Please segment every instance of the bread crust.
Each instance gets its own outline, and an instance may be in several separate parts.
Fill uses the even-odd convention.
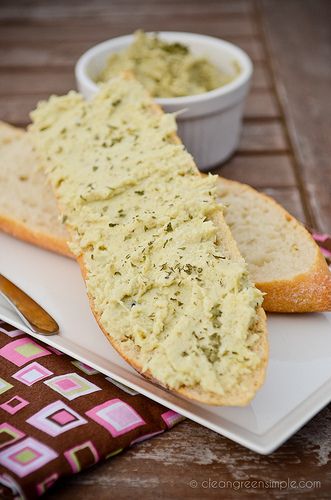
[[[280,280],[273,280],[269,282],[256,282],[256,287],[266,294],[264,298],[263,306],[266,311],[273,312],[290,313],[319,312],[331,310],[331,273],[324,257],[319,247],[309,232],[290,214],[272,198],[265,194],[257,191],[253,188],[245,184],[220,177],[218,182],[221,184],[235,185],[242,190],[249,190],[275,207],[286,219],[294,224],[315,247],[316,253],[312,267],[305,273],[299,274],[290,279]]]
[[[267,310],[271,312],[294,313],[322,312],[331,310],[331,274],[322,254],[318,248],[315,261],[309,272],[301,274],[290,280],[281,280],[255,284],[259,289],[266,294],[264,298],[264,304]]]
[[[19,239],[56,253],[69,257],[74,258],[68,247],[66,240],[59,237],[55,236],[50,233],[36,230],[18,220],[0,214],[0,230],[1,230]]]

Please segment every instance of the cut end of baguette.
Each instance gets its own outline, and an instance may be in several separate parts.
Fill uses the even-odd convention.
[[[260,290],[266,294],[264,298],[264,309],[271,312],[315,312],[331,310],[331,275],[324,257],[315,241],[306,229],[282,207],[270,197],[258,192],[249,186],[219,177],[218,182],[218,195],[220,200],[226,207],[225,218],[238,245],[240,251],[248,264],[250,274],[253,281]]]

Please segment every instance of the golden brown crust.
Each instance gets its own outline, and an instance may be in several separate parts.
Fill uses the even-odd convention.
[[[309,272],[301,274],[290,280],[282,280],[255,284],[259,289],[266,294],[264,298],[264,307],[271,312],[293,313],[314,312],[331,311],[331,274],[322,253],[318,250],[314,264]]]
[[[19,239],[43,248],[69,257],[73,257],[64,238],[63,239],[53,235],[48,232],[45,232],[34,230],[29,226],[15,219],[10,218],[0,214],[0,230],[1,230]]]
[[[257,282],[256,287],[266,294],[264,298],[263,307],[266,311],[272,312],[291,313],[316,312],[331,311],[331,274],[324,257],[319,247],[309,232],[290,214],[272,198],[265,194],[257,191],[253,188],[245,184],[220,177],[219,180],[220,184],[236,185],[242,190],[248,190],[265,200],[272,205],[285,216],[287,220],[293,222],[295,225],[315,247],[316,253],[315,261],[310,270],[287,280],[273,280],[269,282]]]

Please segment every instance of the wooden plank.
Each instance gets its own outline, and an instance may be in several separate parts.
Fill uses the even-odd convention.
[[[155,11],[150,11],[145,15],[140,15],[139,10],[133,15],[117,15],[109,8],[109,13],[101,18],[96,29],[96,21],[93,17],[84,19],[61,20],[61,24],[55,20],[8,21],[0,23],[0,42],[6,44],[12,42],[37,42],[41,40],[45,43],[57,41],[61,32],[61,41],[87,41],[94,43],[116,36],[132,32],[138,27],[148,31],[165,29],[171,20],[171,30],[178,31],[206,32],[211,35],[222,37],[233,36],[255,36],[257,28],[253,19],[244,17],[225,19],[220,15],[212,18],[208,15],[195,18],[190,16],[173,17],[170,12],[168,16],[159,17]]]
[[[109,491],[116,491],[116,499],[123,500],[134,498],[137,494],[145,500],[165,499],[187,499],[191,500],[212,499],[238,500],[239,496],[245,500],[252,498],[264,499],[301,498],[312,500],[329,498],[329,488],[330,482],[327,476],[327,453],[330,448],[328,444],[323,448],[323,436],[328,436],[331,416],[331,404],[325,409],[278,450],[269,456],[258,455],[205,428],[187,420],[175,427],[171,431],[135,446],[126,452],[99,465],[69,478],[62,484],[46,493],[45,500],[71,500],[81,498],[85,500],[109,500]],[[286,487],[287,481],[311,481],[310,486],[303,488]],[[259,481],[258,485],[251,486],[243,481]],[[280,481],[279,485],[272,488],[270,481]],[[313,481],[319,481],[319,486],[313,487]]]
[[[72,68],[79,56],[85,52],[93,44],[89,41],[51,41],[41,44],[37,41],[30,41],[26,43],[20,41],[13,40],[4,42],[0,45],[0,68],[31,68],[45,67],[49,68],[54,67],[67,67]],[[269,87],[269,82],[266,68],[262,62],[264,58],[263,47],[257,39],[251,38],[232,38],[231,41],[247,52],[255,64],[253,80],[257,80],[257,87]]]
[[[92,46],[89,41],[82,42],[78,41],[54,41],[41,44],[37,41],[26,43],[14,40],[10,43],[1,42],[0,49],[0,68],[4,68],[8,69],[19,68],[25,69],[30,68],[36,69],[41,67],[50,69],[54,67],[56,68],[61,67],[69,68],[72,70],[75,63],[80,56]]]
[[[255,119],[260,118],[281,118],[281,113],[278,104],[272,91],[268,89],[263,90],[259,89],[256,91],[250,92],[245,105],[244,116],[247,118],[251,118]]]
[[[255,62],[254,65],[254,69],[252,79],[252,89],[255,90],[257,89],[261,90],[269,89],[272,87],[271,76],[269,70],[264,63],[259,62]]]
[[[244,37],[227,35],[226,39],[243,49],[251,58],[254,62],[258,62],[265,61],[266,57],[265,49],[259,38],[255,37]]]
[[[43,0],[37,0],[19,5],[11,0],[2,0],[2,6],[0,14],[0,20],[24,20],[36,19],[41,20],[54,19],[59,20],[71,18],[84,18],[92,16],[96,19],[103,18],[110,10],[117,14],[132,16],[132,10],[136,5],[136,0],[120,0],[109,2],[109,0],[96,1],[66,0],[60,0],[56,2],[46,2]],[[196,15],[204,15],[210,13],[211,7],[210,2],[202,2],[198,0],[186,2],[179,2],[175,0],[166,0],[168,2],[158,3],[157,8],[157,15],[163,16],[171,12],[173,16]],[[220,14],[224,16],[233,16],[253,14],[253,2],[244,0],[233,0],[230,2],[226,0],[219,0],[213,3],[212,8],[213,15]],[[155,8],[155,1],[146,1],[140,2],[139,9],[139,15],[148,13]]]
[[[0,69],[0,96],[27,96],[30,94],[53,94],[51,93],[63,94],[76,87],[73,68],[51,68],[51,69],[40,67],[42,68],[30,69],[14,69],[10,71],[4,71]]]
[[[317,0],[304,2],[304,8],[300,0],[290,0],[286,2],[278,2],[275,10],[273,1],[266,0],[262,2],[264,19],[271,51],[278,92],[286,118],[290,136],[298,162],[297,174],[301,189],[312,212],[312,223],[318,226],[321,231],[331,232],[331,170],[330,166],[331,150],[330,134],[331,130],[331,104],[330,93],[331,71],[330,31],[331,5],[329,1]],[[293,19],[299,28],[293,29]]]
[[[277,120],[270,122],[245,122],[239,147],[239,152],[249,154],[257,152],[271,154],[283,152],[287,152],[289,147],[285,136],[283,127],[281,122]]]
[[[291,158],[288,154],[260,155],[250,156],[237,154],[223,165],[217,168],[213,173],[217,173],[226,178],[249,184],[258,189],[269,187],[275,188],[286,187],[295,187],[295,179],[293,173]]]

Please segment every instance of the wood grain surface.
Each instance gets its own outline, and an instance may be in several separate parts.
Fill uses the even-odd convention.
[[[110,37],[130,33],[139,27],[148,30],[173,30],[197,32],[224,38],[242,47],[252,58],[255,70],[250,94],[246,104],[243,131],[238,151],[228,162],[214,170],[226,177],[248,183],[273,196],[302,221],[322,231],[331,232],[331,21],[331,2],[327,0],[180,0],[55,0],[0,0],[0,119],[24,127],[29,121],[29,113],[38,101],[52,93],[64,93],[75,87],[73,67],[78,57],[90,46]],[[44,499],[123,499],[143,496],[147,499],[195,498],[249,498],[253,495],[269,498],[331,498],[331,409],[329,405],[276,452],[267,457],[260,456],[188,420],[164,435],[143,443],[95,468],[71,478],[46,495]],[[266,482],[257,488],[239,483],[245,480]],[[270,480],[281,480],[282,487],[267,487]],[[287,487],[285,481],[297,481],[297,487]],[[232,481],[225,488],[222,481]],[[313,481],[320,481],[319,485],[311,486]]]

